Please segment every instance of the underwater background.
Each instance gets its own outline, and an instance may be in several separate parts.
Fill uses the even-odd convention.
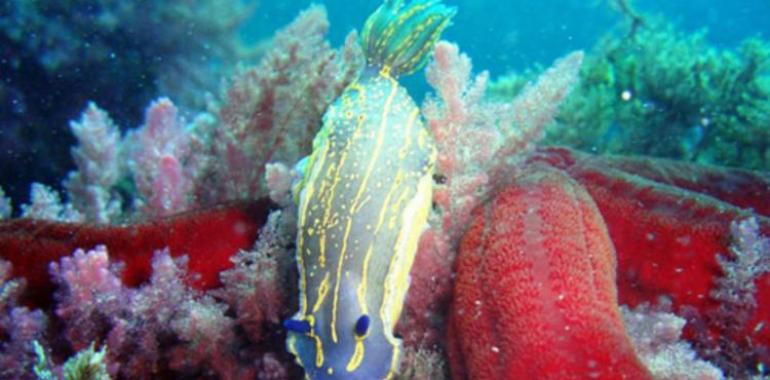
[[[599,0],[589,1],[393,0],[307,1],[217,0],[122,1],[106,0],[36,1],[0,1],[0,379],[349,379],[558,379],[717,380],[770,378],[770,29],[770,3],[764,0],[710,1]]]
[[[36,180],[57,187],[57,179],[73,167],[68,148],[74,141],[67,127],[91,99],[109,111],[123,130],[138,126],[146,103],[159,96],[168,96],[187,107],[190,114],[206,109],[202,93],[220,94],[223,82],[238,62],[256,62],[264,49],[260,44],[312,2],[308,1],[191,3],[176,0],[160,6],[143,1],[120,7],[107,2],[75,1],[60,5],[7,0],[0,7],[0,44],[2,48],[0,98],[0,174],[5,192],[22,202],[28,199],[28,184]],[[649,127],[641,134],[624,111],[611,115],[601,110],[569,122],[585,124],[588,116],[600,119],[580,137],[559,137],[555,128],[550,135],[554,142],[569,143],[586,149],[594,141],[600,151],[646,153],[756,168],[768,162],[765,153],[767,133],[759,133],[748,159],[730,151],[737,146],[715,146],[724,135],[755,135],[746,129],[713,134],[696,127],[698,120],[712,121],[724,117],[754,118],[748,124],[766,124],[768,120],[736,103],[736,98],[752,91],[752,106],[767,107],[767,51],[769,3],[759,0],[719,1],[588,1],[501,2],[481,1],[454,1],[460,11],[443,38],[457,43],[472,58],[476,70],[488,70],[493,79],[508,74],[534,73],[568,51],[582,49],[588,52],[590,75],[583,74],[584,85],[596,89],[598,77],[630,70],[629,65],[656,64],[644,73],[626,72],[612,79],[613,95],[624,85],[641,104],[626,104],[653,113],[663,110],[662,123],[674,124],[675,133],[662,135],[677,147],[665,147],[656,152],[644,141],[641,148],[628,147],[627,140],[661,135]],[[366,14],[377,6],[377,1],[325,1],[331,26],[328,37],[334,47],[342,44],[346,33],[360,25]],[[659,90],[623,82],[632,77],[657,77],[661,71],[669,77],[707,75],[739,83],[733,93],[702,94],[725,84],[708,83],[679,88],[670,83],[658,83]],[[421,74],[408,77],[404,82],[418,102],[429,89]],[[637,38],[628,45],[623,45],[635,17],[646,20]],[[526,75],[501,84],[497,92],[512,94],[527,79]],[[593,94],[592,105],[574,104],[566,108],[611,107],[601,95]],[[599,67],[597,60],[624,59],[611,68]],[[725,103],[721,110],[700,112],[708,102],[711,109]],[[669,91],[664,101],[652,92]],[[755,39],[746,52],[742,44],[748,39]],[[671,113],[688,114],[672,122]],[[715,151],[703,152],[703,144],[713,146]]]

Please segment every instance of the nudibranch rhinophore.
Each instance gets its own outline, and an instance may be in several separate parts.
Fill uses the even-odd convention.
[[[307,379],[390,379],[396,374],[400,360],[401,342],[392,334],[401,312],[409,284],[409,274],[417,248],[418,239],[426,225],[432,199],[432,178],[436,152],[432,137],[421,121],[418,108],[407,92],[396,80],[397,76],[414,72],[425,64],[440,34],[448,25],[456,11],[437,0],[418,0],[406,5],[400,0],[386,0],[366,21],[360,40],[368,63],[359,79],[348,86],[325,112],[322,128],[313,141],[313,151],[304,163],[303,176],[296,189],[298,207],[297,260],[299,272],[299,310],[285,325],[288,331],[287,347],[305,371]]]

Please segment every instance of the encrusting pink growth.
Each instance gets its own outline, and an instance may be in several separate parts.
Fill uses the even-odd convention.
[[[257,380],[286,380],[290,378],[289,373],[284,363],[279,360],[275,354],[271,353],[265,353],[258,361],[259,371],[256,376]]]
[[[187,210],[194,204],[193,194],[195,177],[198,172],[197,168],[192,167],[191,133],[187,131],[185,122],[178,114],[178,110],[168,98],[161,98],[151,104],[146,113],[144,125],[134,132],[132,150],[130,154],[137,191],[141,197],[145,214],[153,216],[164,216]]]
[[[219,114],[221,125],[213,131],[211,148],[214,164],[210,169],[212,177],[211,190],[217,199],[249,199],[266,195],[264,180],[264,167],[266,163],[279,161],[292,164],[309,153],[313,137],[317,131],[321,118],[327,107],[356,76],[364,60],[353,33],[348,37],[344,49],[333,50],[325,39],[329,24],[323,6],[312,6],[300,14],[291,24],[277,32],[272,42],[272,47],[257,66],[239,72],[232,79]]]
[[[474,211],[474,220],[462,240],[456,264],[457,273],[448,324],[449,354],[454,379],[495,380],[516,379],[607,379],[647,380],[653,378],[638,359],[626,333],[618,306],[615,270],[615,253],[602,218],[592,199],[580,186],[563,173],[543,167],[533,173],[520,178],[497,194],[493,201]]]
[[[234,260],[239,266],[223,273],[223,287],[205,292],[192,288],[187,280],[190,275],[187,269],[189,261],[187,256],[172,257],[168,249],[156,251],[152,260],[152,273],[148,282],[138,287],[127,286],[121,279],[119,263],[111,263],[106,247],[101,246],[89,251],[78,250],[71,256],[51,265],[51,273],[58,287],[54,309],[58,325],[64,328],[66,342],[37,338],[50,347],[67,347],[75,352],[95,342],[104,342],[107,346],[108,368],[111,375],[118,378],[161,378],[196,377],[203,373],[226,379],[288,379],[288,368],[275,357],[283,354],[282,346],[272,341],[278,338],[267,332],[279,325],[279,316],[287,313],[284,293],[286,273],[266,273],[256,271],[278,267],[275,262],[280,257],[289,258],[289,252],[275,236],[267,233],[253,253],[242,252],[243,260]],[[279,268],[288,269],[288,264]]]
[[[720,302],[720,307],[710,315],[711,323],[722,327],[725,335],[734,343],[730,344],[723,342],[721,357],[717,363],[727,368],[738,367],[733,372],[758,361],[765,362],[770,359],[770,355],[767,351],[770,340],[770,333],[765,328],[770,310],[768,303],[770,292],[767,285],[770,281],[770,237],[762,235],[757,217],[751,217],[746,219],[733,221],[730,226],[732,243],[729,248],[729,255],[716,257],[723,272],[723,276],[715,280],[715,286],[710,295],[714,299]],[[755,352],[743,349],[740,345],[747,343],[756,348]],[[733,363],[728,363],[723,357],[730,355]],[[745,342],[745,337],[749,337],[749,342]]]
[[[621,307],[625,325],[636,352],[640,359],[650,371],[656,380],[724,380],[723,372],[710,363],[699,358],[690,344],[683,340],[681,333],[686,322],[685,319],[668,312],[650,310],[649,306],[640,306],[632,310],[626,307]]]
[[[56,222],[68,222],[75,223],[83,221],[83,215],[73,208],[72,204],[68,203],[63,203],[58,192],[51,187],[38,183],[32,183],[30,187],[30,203],[21,205],[21,214],[22,218],[26,218]]]
[[[293,201],[291,195],[291,185],[297,176],[296,172],[283,163],[277,162],[275,163],[269,163],[265,165],[265,179],[270,199],[283,207],[289,207]]]
[[[449,380],[449,375],[445,357],[441,351],[435,349],[406,347],[400,369],[399,380],[423,380],[427,379],[434,380]]]
[[[124,307],[128,301],[128,295],[124,290],[120,278],[110,267],[109,257],[105,246],[97,246],[93,250],[86,252],[81,249],[76,250],[71,257],[63,257],[60,263],[53,262],[50,266],[50,273],[59,286],[56,297],[60,301],[57,305],[55,312],[58,317],[70,322],[64,329],[64,335],[76,351],[87,347],[103,333],[108,328],[104,324]]]
[[[288,218],[283,211],[277,210],[271,213],[261,230],[259,238],[252,249],[240,251],[231,258],[234,267],[221,273],[222,289],[214,290],[214,295],[228,303],[237,316],[237,322],[252,341],[260,341],[270,332],[266,330],[266,321],[275,324],[280,324],[281,318],[289,313],[289,286],[288,274],[291,270],[293,262],[290,261],[294,253],[292,249],[295,224],[292,217]]]
[[[47,318],[41,310],[32,311],[18,304],[19,299],[24,291],[24,281],[11,279],[12,265],[7,261],[0,259],[0,379],[22,379],[29,374],[29,370],[34,360],[32,341],[43,339],[47,323]]]
[[[120,160],[120,148],[121,138],[119,129],[110,118],[108,114],[91,101],[79,120],[70,122],[70,129],[79,142],[79,146],[72,148],[70,152],[78,170],[70,173],[64,184],[68,191],[72,203],[84,216],[86,221],[97,223],[108,223],[119,214],[121,205],[119,200],[113,193],[112,188],[120,178],[125,169]]]
[[[441,100],[429,97],[423,106],[423,113],[436,141],[439,154],[436,171],[446,182],[436,187],[434,198],[443,213],[439,228],[455,242],[468,220],[471,210],[486,198],[494,187],[498,187],[520,168],[527,154],[542,137],[546,126],[554,117],[561,101],[566,97],[577,80],[583,57],[583,52],[575,52],[558,61],[533,84],[526,87],[512,103],[495,102],[484,99],[488,75],[485,71],[471,81],[471,60],[460,52],[456,45],[441,41],[436,46],[433,60],[426,70],[427,79],[437,92]]]

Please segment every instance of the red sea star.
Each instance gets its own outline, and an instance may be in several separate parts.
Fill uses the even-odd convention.
[[[564,378],[563,368],[577,369],[572,378],[587,378],[579,360],[589,358],[584,346],[591,346],[599,356],[616,346],[616,356],[594,361],[598,377],[615,378],[621,372],[634,379],[647,376],[627,367],[635,360],[623,345],[614,311],[618,302],[604,298],[605,305],[596,300],[596,293],[615,296],[615,285],[595,280],[602,277],[599,266],[585,267],[579,274],[571,273],[586,256],[602,253],[571,243],[575,234],[588,235],[587,224],[576,221],[557,190],[559,181],[565,193],[582,194],[570,180],[553,181],[554,174],[544,174],[556,168],[584,187],[598,206],[602,227],[589,232],[603,236],[604,222],[617,252],[617,293],[619,303],[633,307],[643,304],[658,305],[686,318],[685,337],[707,358],[732,375],[746,374],[769,362],[770,330],[764,327],[770,314],[770,274],[763,272],[748,280],[755,289],[756,304],[733,304],[719,300],[720,285],[725,273],[717,257],[736,262],[730,251],[732,222],[753,218],[764,236],[770,235],[770,178],[765,174],[660,159],[594,156],[562,148],[542,148],[529,161],[536,168],[544,163],[552,169],[532,169],[549,180],[519,178],[480,212],[464,239],[458,259],[453,312],[450,316],[450,350],[455,378],[506,378],[518,373],[537,378]],[[602,310],[612,323],[576,324],[570,314],[592,318]],[[575,294],[542,290],[550,286],[558,290],[563,277],[572,279],[569,289],[587,292],[581,299]],[[522,222],[532,212],[542,219],[537,228],[522,228]],[[536,278],[538,264],[556,276]],[[562,208],[561,217],[541,215],[550,208]],[[475,308],[489,316],[476,320],[467,314]],[[559,308],[552,296],[558,293],[568,307]],[[506,367],[494,357],[511,355]],[[514,247],[528,247],[538,245],[534,251],[517,251]],[[542,322],[562,318],[555,328]],[[572,332],[555,333],[560,325]],[[530,187],[542,192],[536,195],[526,189]],[[542,287],[527,283],[536,280]],[[575,363],[562,357],[579,359]],[[597,341],[599,334],[609,335]]]
[[[650,375],[637,358],[626,334],[618,306],[615,279],[615,254],[601,216],[587,192],[562,172],[553,170],[540,170],[520,179],[474,213],[475,217],[461,244],[456,264],[457,272],[454,296],[449,318],[449,349],[454,379],[652,379]]]
[[[219,273],[233,266],[229,258],[240,249],[250,248],[267,216],[269,202],[264,200],[250,203],[235,203],[204,210],[195,211],[153,221],[123,226],[94,226],[25,219],[16,219],[0,224],[0,255],[13,264],[13,275],[27,280],[26,300],[34,306],[48,303],[53,290],[48,268],[48,264],[70,254],[78,248],[90,249],[99,244],[106,245],[113,260],[123,262],[122,280],[126,285],[135,286],[148,279],[150,274],[150,264],[154,251],[168,247],[174,256],[185,254],[190,258],[189,271],[200,276],[190,284],[199,289],[210,289],[219,285]]]

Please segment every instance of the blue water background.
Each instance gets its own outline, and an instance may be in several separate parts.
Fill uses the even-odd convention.
[[[556,58],[576,49],[590,50],[600,37],[623,21],[622,16],[610,6],[611,1],[551,0],[540,1],[522,0],[443,0],[450,5],[457,6],[459,10],[452,26],[444,33],[443,38],[458,43],[463,51],[472,58],[476,71],[489,70],[493,76],[501,75],[511,70],[522,70],[535,64],[548,65]],[[636,9],[647,14],[661,15],[674,22],[685,31],[708,30],[708,41],[717,48],[732,48],[748,37],[761,37],[767,39],[770,35],[770,2],[766,0],[650,0],[631,2]],[[303,0],[297,1],[262,2],[257,13],[244,28],[244,37],[249,41],[256,41],[269,37],[276,28],[291,21],[299,11],[316,2]],[[335,46],[341,45],[347,33],[354,28],[359,30],[365,19],[381,2],[375,0],[332,0],[319,2],[327,7],[331,24],[330,39]],[[407,82],[414,84],[414,78]]]

